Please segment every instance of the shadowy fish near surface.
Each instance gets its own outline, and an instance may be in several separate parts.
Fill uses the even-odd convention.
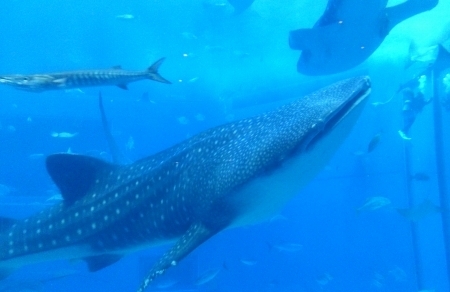
[[[171,82],[163,78],[157,71],[165,58],[161,58],[144,71],[130,71],[124,70],[119,66],[107,69],[71,71],[55,73],[24,75],[19,74],[9,75],[0,75],[0,84],[8,85],[17,89],[35,92],[40,92],[50,90],[65,90],[73,88],[113,85],[117,86],[123,89],[127,89],[127,84],[131,82],[147,79],[170,84]]]
[[[375,196],[367,199],[365,204],[362,206],[356,209],[358,211],[356,212],[370,211],[374,211],[390,205],[391,205],[391,201],[387,198],[379,196]]]
[[[416,222],[430,215],[435,214],[441,212],[441,208],[440,207],[435,205],[431,200],[427,199],[426,198],[423,202],[416,206],[414,206],[410,208],[398,208],[396,209],[399,214],[408,219]]]
[[[157,261],[137,291],[144,291],[155,279],[180,261],[212,236],[228,228],[260,222],[275,214],[323,169],[350,132],[359,117],[371,88],[369,78],[362,76],[341,81],[298,99],[275,110],[253,117],[211,128],[165,150],[127,165],[111,164],[96,158],[66,153],[50,155],[46,160],[47,171],[61,192],[63,201],[25,220],[2,219],[0,234],[0,277],[3,278],[22,266],[57,259],[84,259],[90,271],[97,271],[114,263],[128,253],[153,246],[174,242],[173,246]]]
[[[324,75],[338,73],[353,68],[367,59],[380,45],[391,30],[399,23],[417,14],[424,12],[433,8],[438,4],[438,0],[408,0],[395,6],[386,7],[388,0],[329,0],[325,12],[316,23],[312,29],[299,29],[290,32],[289,43],[291,49],[302,51],[297,64],[297,71],[302,74],[309,75]]]
[[[430,180],[430,176],[427,174],[423,172],[418,172],[413,174],[408,177],[412,180],[419,181],[428,181]]]
[[[78,135],[78,133],[77,132],[73,133],[67,132],[52,132],[50,135],[55,138],[72,138]]]
[[[303,249],[303,244],[285,242],[285,243],[278,244],[274,245],[269,245],[270,250],[271,249],[274,249],[280,252],[293,253],[295,253]]]
[[[203,285],[211,281],[216,278],[216,277],[223,269],[228,270],[225,264],[225,262],[221,267],[210,269],[207,270],[200,274],[200,275],[196,280],[194,284],[198,286]]]
[[[379,144],[381,137],[381,133],[378,133],[371,139],[368,145],[367,150],[368,153],[372,152],[377,146]]]

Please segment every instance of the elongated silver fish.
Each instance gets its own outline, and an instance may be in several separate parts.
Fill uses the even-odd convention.
[[[92,272],[114,263],[128,252],[171,241],[176,242],[154,266],[138,291],[144,291],[154,279],[179,262],[192,251],[215,234],[227,228],[257,222],[271,217],[322,169],[347,135],[358,117],[370,91],[370,83],[368,77],[358,77],[342,81],[303,97],[274,111],[209,129],[168,149],[128,165],[114,165],[91,157],[69,154],[57,154],[49,156],[46,161],[47,170],[59,188],[64,201],[30,218],[14,223],[4,218],[2,226],[13,225],[0,233],[0,276],[4,277],[23,265],[56,259],[84,259]]]
[[[141,80],[148,79],[164,83],[170,84],[171,82],[163,78],[157,71],[165,58],[161,58],[144,71],[132,71],[124,70],[119,66],[108,69],[71,71],[57,73],[22,75],[21,74],[7,75],[0,76],[0,84],[3,84],[15,87],[17,89],[35,92],[40,92],[50,90],[63,90],[75,88],[97,86],[114,85],[127,90],[127,84],[133,82]]]

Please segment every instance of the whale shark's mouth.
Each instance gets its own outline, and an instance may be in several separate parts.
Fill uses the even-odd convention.
[[[359,90],[354,92],[352,96],[336,110],[334,112],[329,118],[325,125],[325,131],[331,130],[333,128],[341,121],[370,95],[371,89],[370,85],[370,81],[367,77]]]
[[[326,119],[321,121],[323,126],[317,131],[312,133],[313,136],[309,138],[311,139],[306,144],[305,150],[308,150],[312,148],[316,142],[326,135],[331,131],[352,112],[365,101],[366,98],[370,95],[371,89],[370,79],[367,76],[363,81],[358,89],[354,91],[352,95],[340,106],[328,115]]]

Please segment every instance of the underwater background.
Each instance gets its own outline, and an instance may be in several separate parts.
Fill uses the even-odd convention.
[[[327,1],[305,0],[256,0],[245,12],[235,15],[228,3],[207,5],[201,0],[65,1],[3,0],[0,12],[0,74],[26,74],[112,67],[118,65],[131,70],[143,70],[162,57],[167,58],[158,72],[174,84],[168,85],[146,80],[130,84],[127,91],[116,87],[87,88],[37,93],[21,91],[5,86],[0,89],[0,216],[22,219],[59,201],[59,191],[45,171],[45,156],[53,153],[66,152],[85,154],[111,161],[101,121],[97,97],[100,89],[114,138],[130,162],[155,153],[211,127],[260,113],[339,80],[352,76],[369,75],[372,80],[372,92],[369,102],[351,134],[325,169],[275,216],[257,225],[225,230],[203,244],[148,290],[155,291],[450,291],[442,217],[450,206],[439,206],[441,211],[419,214],[421,218],[401,216],[396,208],[409,208],[427,201],[440,205],[436,160],[450,168],[450,112],[442,108],[444,155],[436,158],[435,145],[434,104],[425,106],[410,130],[411,140],[402,139],[398,133],[402,126],[402,97],[397,92],[400,85],[420,74],[426,65],[419,60],[411,66],[412,46],[425,48],[447,41],[450,36],[450,0],[441,0],[433,10],[411,17],[395,27],[369,59],[353,69],[335,75],[313,76],[301,75],[295,70],[299,52],[288,47],[288,32],[295,29],[312,27],[326,7]],[[57,261],[24,267],[0,283],[0,291],[134,291],[168,245],[128,255],[117,263],[96,273],[89,273],[82,262]],[[445,95],[445,85],[434,87],[430,75],[425,90],[427,97]],[[367,203],[382,198],[387,199],[384,204],[367,207]],[[57,133],[69,133],[71,137],[62,137]],[[389,1],[390,6],[403,1]]]

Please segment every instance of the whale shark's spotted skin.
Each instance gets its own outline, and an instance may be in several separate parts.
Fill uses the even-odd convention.
[[[210,129],[164,151],[125,166],[114,165],[86,156],[66,154],[49,155],[46,162],[48,172],[61,191],[64,201],[30,218],[15,224],[3,233],[0,239],[0,272],[3,276],[22,265],[47,260],[63,258],[84,258],[92,272],[111,264],[130,251],[173,240],[177,241],[154,266],[138,291],[142,291],[159,275],[179,261],[211,236],[226,228],[255,222],[276,211],[293,196],[323,167],[345,137],[361,111],[362,102],[371,90],[368,77],[357,77],[340,82],[301,98],[276,110],[257,116]]]

